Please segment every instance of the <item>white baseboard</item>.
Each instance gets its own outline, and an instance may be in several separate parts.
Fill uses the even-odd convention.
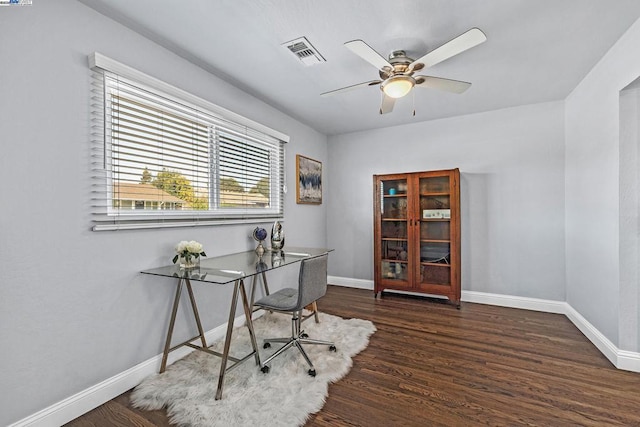
[[[640,353],[627,351],[618,349],[615,345],[566,302],[481,292],[462,290],[461,295],[461,300],[467,302],[538,311],[565,315],[598,349],[616,368],[640,373]],[[364,280],[330,276],[329,283],[341,286],[374,290],[374,284],[372,280]],[[411,292],[398,292],[414,295]]]
[[[612,342],[578,312],[566,302],[495,294],[469,291],[462,291],[462,299],[463,301],[530,310],[561,314],[565,315],[606,358],[618,369],[640,373],[640,353],[622,350],[618,349]]]
[[[55,427],[60,426],[86,413],[136,386],[145,378],[159,371],[162,359],[162,353],[133,367],[44,409],[9,426],[10,427]],[[225,336],[227,325],[226,323],[204,333],[207,343],[217,341]],[[168,365],[196,350],[188,347],[182,347],[170,353],[168,359]],[[244,314],[235,319],[234,328],[245,324]],[[254,317],[258,317],[263,313],[257,312]],[[198,340],[193,340],[194,343],[199,344]]]
[[[633,372],[640,372],[640,353],[621,350],[617,350],[617,363],[615,364],[618,369],[626,370]]]
[[[467,302],[492,305],[506,307],[561,314],[565,314],[567,303],[565,302],[507,295],[462,290],[461,297],[462,301]]]
[[[329,284],[347,287],[362,289],[374,290],[374,282],[371,280],[356,279],[334,276],[328,276],[327,280]]]
[[[157,355],[131,368],[36,413],[13,424],[8,427],[56,427],[68,422],[116,397],[139,384],[146,377],[159,371],[162,355]],[[462,291],[462,301],[560,314],[567,316],[574,324],[611,362],[616,368],[640,373],[640,353],[620,350],[582,316],[566,302],[470,291]],[[328,276],[328,283],[335,285],[363,289],[374,290],[373,281],[332,276]],[[206,341],[213,342],[222,338],[226,331],[226,323],[205,333]],[[169,354],[168,364],[170,364],[194,350],[185,346]],[[234,322],[235,327],[244,325],[244,316],[238,316]],[[258,312],[253,317],[259,317],[262,313]]]
[[[624,369],[619,364],[619,359],[618,355],[624,351],[619,349],[607,338],[578,312],[568,304],[565,314],[580,331],[584,334],[613,365],[620,369]]]

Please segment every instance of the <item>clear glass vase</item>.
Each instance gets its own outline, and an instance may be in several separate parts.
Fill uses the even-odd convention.
[[[179,258],[179,264],[180,268],[187,269],[191,269],[199,266],[200,260],[200,258],[193,255],[188,256],[190,255],[185,256],[181,255]]]

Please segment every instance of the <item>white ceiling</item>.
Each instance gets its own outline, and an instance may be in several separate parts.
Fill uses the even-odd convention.
[[[79,0],[85,4],[118,21],[293,117],[328,135],[384,127],[527,104],[564,99],[595,64],[640,15],[640,0],[429,0],[228,0]],[[378,78],[377,70],[342,45],[348,41],[361,38],[385,58],[392,50],[404,49],[410,57],[417,58],[473,27],[478,27],[488,36],[486,42],[422,72],[424,74],[472,82],[472,88],[460,95],[420,88],[397,102],[393,112],[383,115],[378,114],[381,93],[377,86],[360,88],[328,97],[319,97],[323,92]],[[306,67],[281,44],[304,35],[326,59],[325,63]]]

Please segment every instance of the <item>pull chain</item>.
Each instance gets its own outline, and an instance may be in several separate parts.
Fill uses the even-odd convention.
[[[416,114],[415,105],[415,90],[412,90],[412,96],[413,112],[413,113],[414,118]]]

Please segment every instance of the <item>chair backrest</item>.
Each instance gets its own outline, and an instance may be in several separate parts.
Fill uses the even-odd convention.
[[[301,262],[299,277],[298,303],[297,305],[298,309],[301,309],[325,295],[327,288],[327,267],[328,253],[320,256],[306,259]]]

